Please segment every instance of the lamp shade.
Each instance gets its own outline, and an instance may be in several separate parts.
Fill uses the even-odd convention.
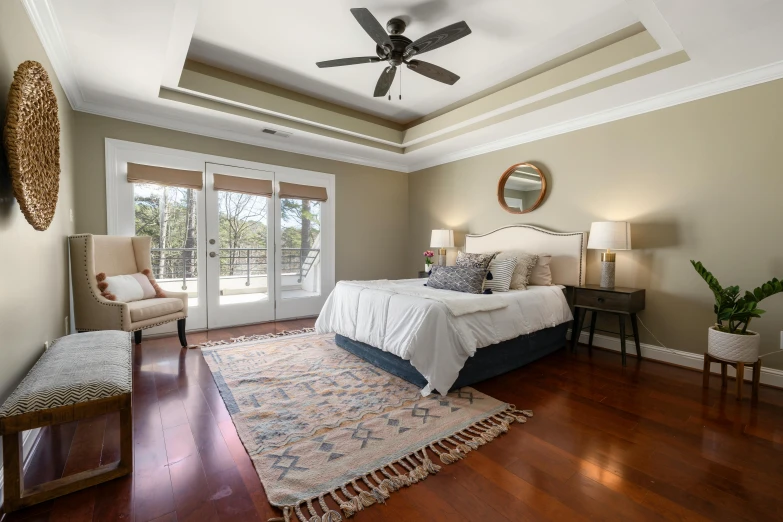
[[[626,222],[617,222],[609,221],[607,222],[593,222],[591,226],[587,248],[592,249],[627,250],[631,250],[631,238],[630,223]]]
[[[437,248],[447,248],[454,247],[454,238],[452,230],[432,230],[431,240],[430,247]]]

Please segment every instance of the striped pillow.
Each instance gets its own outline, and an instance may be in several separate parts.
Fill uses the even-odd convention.
[[[491,280],[488,276],[484,283],[484,290],[489,289],[493,292],[505,292],[509,291],[514,271],[518,260],[514,257],[504,259],[493,259],[489,265],[489,272],[492,276]]]

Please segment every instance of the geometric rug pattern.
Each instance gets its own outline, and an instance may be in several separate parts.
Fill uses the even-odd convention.
[[[306,334],[202,347],[204,356],[238,432],[264,487],[270,503],[283,509],[283,520],[298,519],[305,522],[337,522],[341,514],[329,509],[323,499],[329,494],[347,517],[376,503],[384,503],[394,491],[415,483],[440,470],[440,465],[454,463],[506,431],[514,421],[524,422],[533,412],[517,410],[512,406],[467,387],[443,396],[435,394],[422,398],[419,388],[370,364],[337,346],[333,334]]]

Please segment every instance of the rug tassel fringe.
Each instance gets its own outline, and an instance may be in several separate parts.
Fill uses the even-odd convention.
[[[282,506],[283,517],[270,518],[267,522],[293,522],[292,514],[302,522],[342,522],[343,517],[350,518],[358,512],[377,503],[382,504],[394,492],[418,482],[441,470],[441,466],[434,463],[429,457],[427,449],[433,452],[443,464],[448,465],[463,459],[472,451],[506,433],[514,422],[525,423],[534,413],[530,410],[518,410],[515,406],[511,405],[505,410],[475,423],[451,436],[432,443],[402,458],[328,492],[344,515],[329,508],[322,495],[311,499],[304,500],[293,506]],[[313,505],[313,500],[317,500],[324,514],[319,516]],[[300,507],[302,503],[306,505],[311,517],[306,517]],[[357,483],[360,478],[365,483],[367,490],[360,488]],[[349,484],[357,494],[353,495],[346,488]],[[344,500],[337,494],[338,488],[346,498]],[[400,473],[395,464],[402,466],[404,472]],[[385,478],[378,476],[379,471]]]

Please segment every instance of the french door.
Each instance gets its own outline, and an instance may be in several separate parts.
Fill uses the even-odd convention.
[[[153,272],[164,290],[188,292],[189,297],[188,329],[217,328],[317,315],[334,285],[334,175],[230,159],[107,139],[107,226],[109,234],[128,235],[148,235],[153,238],[152,261]],[[131,181],[128,176],[128,162],[157,168],[202,173],[204,182],[199,186],[186,187],[156,182],[154,173],[149,180]],[[172,325],[162,325],[150,333],[167,333]]]
[[[211,163],[207,163],[205,183],[206,218],[207,307],[208,325],[210,329],[275,320],[275,258],[274,253],[275,229],[273,188],[274,172]]]

